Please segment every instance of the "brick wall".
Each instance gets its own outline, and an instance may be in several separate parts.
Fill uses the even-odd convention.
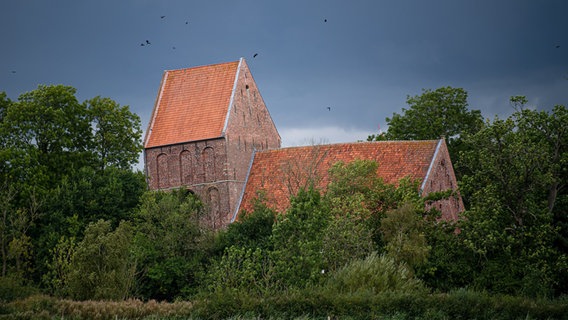
[[[199,196],[206,205],[209,213],[206,218],[208,224],[217,227],[227,224],[227,215],[231,210],[232,204],[228,202],[230,179],[226,169],[227,165],[226,144],[225,139],[219,137],[218,139],[206,140],[153,148],[145,150],[146,174],[149,188],[153,190],[164,190],[181,187],[186,187]]]
[[[457,180],[456,180],[448,150],[445,143],[441,143],[433,163],[433,165],[430,173],[422,191],[424,196],[425,196],[432,192],[452,190],[457,190]],[[433,207],[441,211],[442,215],[442,219],[449,221],[456,220],[458,219],[458,214],[464,210],[464,206],[462,198],[457,193],[457,195],[448,199],[440,200],[430,204],[426,207],[428,209]]]
[[[230,221],[242,192],[254,150],[261,150],[279,148],[281,144],[279,135],[256,85],[246,64],[243,59],[240,67],[231,105],[229,109],[227,126],[223,137],[215,139],[198,141],[146,149],[145,154],[146,172],[149,188],[153,190],[186,187],[199,196],[202,201],[207,205],[207,213],[204,219],[206,223],[217,229],[226,226]]]
[[[229,174],[233,174],[233,179],[241,183],[231,184],[230,201],[233,205],[231,214],[237,209],[236,205],[240,198],[252,159],[253,150],[263,150],[280,148],[281,144],[280,137],[261,95],[259,90],[245,62],[241,63],[238,75],[238,80],[235,89],[226,132],[228,165]]]

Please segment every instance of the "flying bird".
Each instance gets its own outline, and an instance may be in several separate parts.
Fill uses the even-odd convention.
[[[167,16],[164,15],[160,17],[162,18],[160,19],[163,19]]]
[[[145,44],[143,43],[141,43],[140,46],[145,46]]]
[[[146,40],[146,44],[150,45],[151,44],[149,40]]]
[[[14,74],[17,72],[14,70],[12,70],[11,73]]]
[[[556,45],[555,48],[558,48],[556,49],[560,48],[560,45]]]
[[[185,22],[186,26],[189,22],[187,21]]]
[[[177,47],[173,46],[172,49],[175,50],[176,48]]]
[[[330,111],[331,109],[331,107],[327,107],[327,110]]]
[[[256,58],[258,55],[258,53],[255,53],[253,56],[253,58]]]
[[[324,19],[324,22],[327,22],[327,19]]]

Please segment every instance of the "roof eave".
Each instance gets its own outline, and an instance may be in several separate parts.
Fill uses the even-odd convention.
[[[229,104],[225,118],[225,122],[221,133],[221,136],[225,136],[229,121],[229,119],[233,105],[234,98],[239,78],[242,62],[243,64],[243,58],[241,57],[239,61],[239,63],[237,67],[237,71],[235,75],[235,79],[233,85],[233,87],[231,93]]]
[[[435,150],[426,174],[422,182],[420,189],[420,193],[422,193],[430,176],[432,170],[435,164],[435,162],[442,144],[443,140],[444,139],[440,139],[437,144]]]
[[[162,96],[167,79],[168,75],[168,71],[166,70],[163,75],[160,85],[159,93],[157,97],[153,108],[151,121],[149,123],[145,134],[144,143],[144,148],[147,148],[148,142],[150,139],[155,120],[157,115]]]
[[[256,154],[256,149],[253,149],[253,150],[250,161],[243,187],[241,194],[239,198],[232,217],[230,221],[230,223],[231,223],[235,222],[239,212],[245,193],[247,185],[250,175],[254,161]]]
[[[200,139],[184,141],[171,143],[167,144],[150,146],[149,147],[147,146],[144,147],[145,150],[150,149],[166,147],[183,144],[190,143],[195,143],[205,141],[216,140],[221,139],[225,139],[225,136],[218,136],[216,137],[211,137]]]

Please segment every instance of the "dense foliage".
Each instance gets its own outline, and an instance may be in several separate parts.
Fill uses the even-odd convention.
[[[2,277],[9,277],[24,285],[28,284],[41,287],[52,293],[61,293],[66,282],[64,276],[76,246],[83,240],[88,225],[103,219],[109,222],[109,228],[115,229],[122,220],[130,220],[145,188],[143,173],[132,171],[131,166],[136,163],[141,149],[141,134],[139,117],[110,99],[97,97],[81,103],[77,100],[75,88],[61,85],[45,86],[41,85],[35,90],[21,94],[17,101],[11,101],[4,93],[0,94],[0,250],[2,261]]]
[[[531,318],[535,313],[554,318],[568,308],[565,298],[553,302],[542,299],[558,298],[568,294],[568,140],[568,109],[558,105],[548,112],[525,108],[525,97],[511,98],[516,111],[507,118],[482,121],[480,112],[467,110],[467,94],[464,90],[447,87],[408,98],[409,108],[389,119],[389,131],[376,139],[435,139],[446,136],[459,177],[460,191],[468,208],[458,222],[439,221],[439,211],[425,209],[426,200],[419,195],[418,182],[402,179],[396,186],[384,183],[375,173],[382,164],[366,160],[334,164],[329,172],[329,186],[321,191],[309,183],[292,196],[286,213],[275,212],[261,192],[252,211],[243,213],[238,221],[215,233],[203,225],[204,206],[198,197],[182,189],[165,192],[146,191],[143,174],[130,170],[141,148],[139,118],[110,99],[97,97],[79,104],[72,87],[43,85],[13,101],[0,93],[0,252],[2,259],[0,301],[9,301],[40,292],[63,298],[122,300],[133,298],[149,301],[190,299],[196,301],[190,313],[186,304],[181,314],[219,318],[246,312],[265,316],[336,315],[360,317],[366,315],[421,318],[476,317]],[[36,297],[42,303],[59,309],[53,299]],[[17,309],[18,305],[0,305],[0,312]],[[527,303],[527,297],[539,302],[542,308]],[[473,303],[464,310],[464,300]]]

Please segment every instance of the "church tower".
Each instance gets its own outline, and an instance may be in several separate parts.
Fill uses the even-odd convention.
[[[144,142],[145,170],[150,190],[164,190],[183,187],[198,195],[207,206],[208,213],[205,221],[215,229],[225,227],[230,221],[242,193],[254,150],[280,149],[281,139],[245,60],[242,57],[239,61],[168,71],[164,72]]]

